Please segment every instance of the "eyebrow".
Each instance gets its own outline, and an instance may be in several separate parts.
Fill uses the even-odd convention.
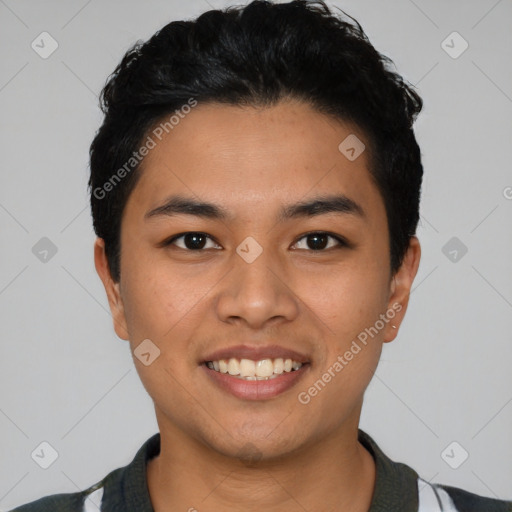
[[[277,220],[282,222],[291,219],[316,216],[331,213],[345,214],[354,215],[363,218],[367,217],[361,205],[343,194],[327,195],[315,197],[311,199],[282,207],[278,213]],[[221,206],[213,203],[198,201],[194,199],[178,195],[173,195],[166,200],[162,205],[148,211],[144,216],[146,220],[152,218],[163,216],[168,217],[183,214],[216,220],[226,220],[232,218],[228,210]]]

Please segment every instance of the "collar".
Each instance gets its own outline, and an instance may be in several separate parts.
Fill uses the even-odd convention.
[[[376,465],[376,475],[374,493],[370,507],[369,512],[387,512],[391,510],[394,512],[418,512],[418,495],[417,484],[418,474],[411,468],[405,464],[399,463],[393,461],[385,455],[373,439],[365,432],[360,429],[358,431],[358,440],[370,453],[373,457]]]
[[[358,429],[358,440],[370,453],[375,460],[376,468],[376,478],[374,492],[369,512],[386,512],[390,510],[397,512],[417,512],[418,508],[417,473],[407,465],[394,462],[384,454],[373,439],[367,433]],[[154,512],[151,503],[147,482],[146,466],[149,460],[157,456],[160,452],[160,432],[147,440],[138,451],[131,463],[110,473],[104,480],[104,493],[102,505],[107,510],[123,510],[127,512]]]

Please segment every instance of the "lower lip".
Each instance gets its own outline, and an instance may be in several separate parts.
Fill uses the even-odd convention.
[[[267,380],[260,380],[250,381],[242,379],[210,369],[204,364],[201,365],[207,376],[220,387],[238,398],[249,400],[263,400],[275,397],[288,390],[298,382],[308,370],[309,364],[305,363],[299,370],[289,372],[285,372],[277,377]]]

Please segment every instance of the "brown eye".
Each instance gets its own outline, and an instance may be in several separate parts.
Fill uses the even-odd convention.
[[[198,232],[188,232],[176,236],[172,238],[165,243],[166,246],[171,245],[175,245],[180,248],[186,250],[196,251],[201,250],[207,248],[214,248],[221,247],[214,242],[210,236],[204,233]],[[210,241],[215,247],[205,247]],[[178,243],[176,242],[181,241]]]
[[[299,239],[294,246],[303,245],[295,248],[302,249],[306,249],[314,251],[321,251],[325,249],[330,249],[336,247],[342,247],[347,245],[344,240],[337,236],[324,232],[313,232],[305,235]],[[306,243],[301,242],[304,239]]]

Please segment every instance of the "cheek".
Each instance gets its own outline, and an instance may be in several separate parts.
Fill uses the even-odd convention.
[[[304,429],[308,423],[312,429],[316,425],[313,418],[324,417],[322,429],[328,430],[339,426],[358,406],[378,364],[382,348],[382,330],[371,330],[386,308],[386,280],[377,272],[371,271],[368,267],[363,271],[359,268],[352,268],[347,272],[339,270],[321,279],[317,276],[318,286],[310,290],[305,301],[308,306],[322,322],[315,322],[322,327],[324,338],[320,340],[317,355],[317,362],[307,382],[300,390],[299,402],[309,408],[310,413],[304,421]]]
[[[159,348],[160,354],[155,363],[155,368],[166,369],[179,379],[197,367],[197,362],[191,349],[191,341],[198,328],[212,320],[212,292],[220,278],[217,272],[200,270],[198,266],[194,269],[179,269],[168,261],[159,261],[141,257],[132,259],[122,287],[123,300],[131,347],[133,352],[143,340],[149,339]],[[142,379],[169,379],[164,373],[159,378],[155,372],[146,373],[146,368],[135,360]]]
[[[308,307],[321,321],[314,320],[322,329],[324,338],[319,341],[318,364],[311,378],[313,383],[319,380],[330,382],[325,386],[330,390],[322,393],[324,399],[317,401],[317,406],[339,408],[340,400],[352,402],[344,404],[349,408],[355,405],[371,379],[380,357],[382,346],[383,329],[375,329],[376,321],[381,328],[380,316],[386,310],[388,285],[386,272],[378,265],[355,265],[338,267],[323,275],[317,274],[315,279],[304,279],[303,296]],[[316,282],[316,286],[311,286],[312,281]],[[323,387],[321,381],[318,387]]]
[[[183,274],[155,259],[151,259],[146,255],[138,257],[134,257],[126,260],[126,270],[123,276],[122,292],[125,312],[131,338],[145,337],[161,339],[192,311],[195,305],[205,293],[208,283]]]
[[[127,273],[123,288],[123,300],[129,333],[130,344],[136,369],[147,392],[158,403],[164,403],[166,399],[178,403],[183,399],[181,390],[187,376],[197,365],[189,350],[189,340],[194,327],[199,321],[196,310],[201,304],[201,300],[207,291],[203,289],[208,283],[198,283],[197,289],[191,280],[180,277],[175,273],[166,273],[154,265],[134,264]],[[151,340],[150,350],[158,355],[147,365],[137,355],[139,345],[146,339]]]
[[[363,265],[359,263],[333,266],[329,269],[315,272],[298,272],[294,291],[311,311],[323,322],[325,328],[325,334],[342,341],[350,340],[362,330],[374,324],[386,307],[389,288],[385,271],[378,265]]]

